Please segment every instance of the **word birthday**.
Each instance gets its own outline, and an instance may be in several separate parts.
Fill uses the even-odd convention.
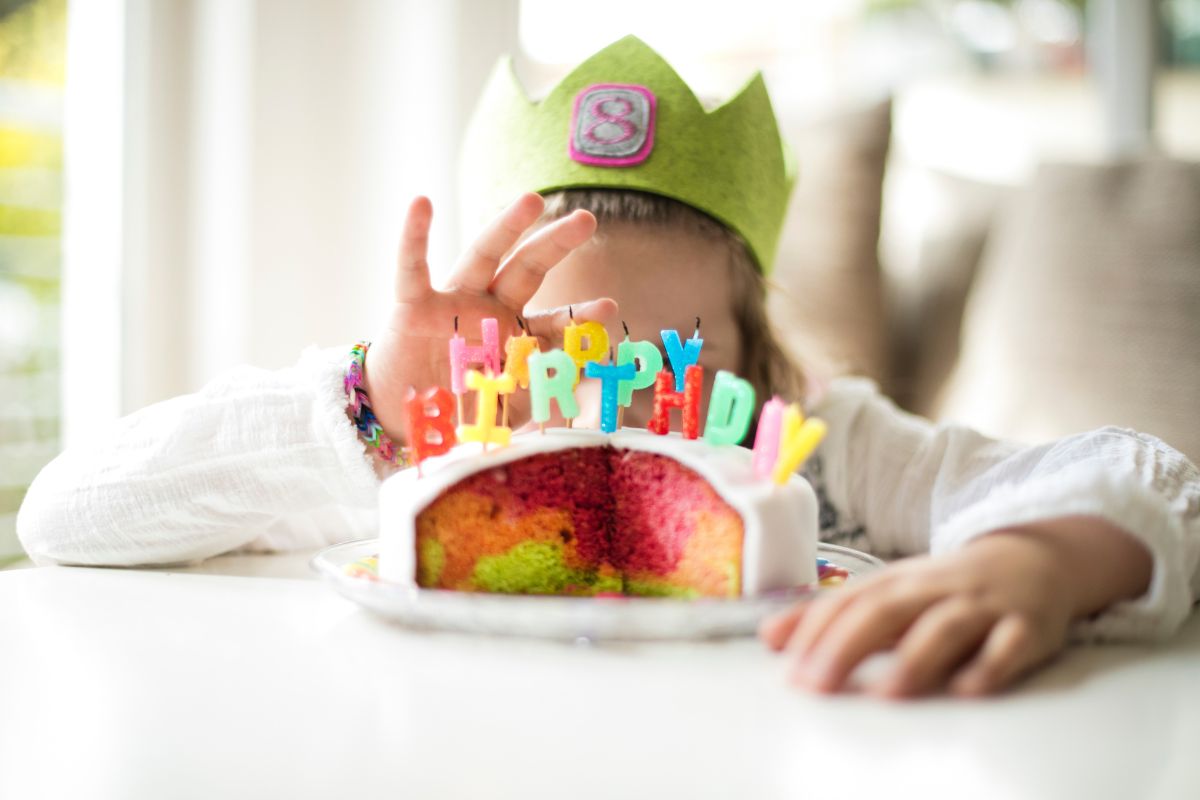
[[[405,406],[410,455],[414,464],[448,451],[459,442],[480,442],[484,447],[509,445],[508,398],[519,388],[529,391],[533,420],[544,430],[554,402],[569,427],[580,413],[575,393],[581,377],[601,381],[600,430],[613,434],[621,425],[622,411],[632,404],[634,392],[653,388],[653,413],[647,430],[663,436],[670,432],[670,411],[679,409],[683,438],[700,439],[700,409],[704,370],[698,363],[704,341],[699,335],[699,319],[693,336],[683,341],[676,330],[662,330],[660,336],[671,370],[664,369],[662,352],[653,342],[625,340],[617,344],[615,362],[606,329],[599,322],[572,322],[565,328],[563,347],[543,353],[519,317],[520,335],[507,338],[501,358],[498,322],[492,317],[481,321],[481,344],[469,345],[459,333],[457,319],[449,347],[451,388],[437,387],[410,394]],[[825,437],[826,424],[817,418],[806,419],[798,406],[773,397],[762,405],[753,450],[752,464],[755,476],[783,484]],[[748,381],[722,369],[715,376],[702,435],[712,445],[739,445],[747,434],[756,405],[755,389]],[[476,393],[475,422],[465,424],[461,400],[469,390]],[[496,424],[497,403],[503,399],[502,421]],[[452,419],[457,406],[458,426]]]

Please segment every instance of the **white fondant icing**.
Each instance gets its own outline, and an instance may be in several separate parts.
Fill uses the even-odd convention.
[[[700,474],[726,502],[743,517],[742,591],[745,595],[815,583],[818,503],[810,484],[795,474],[784,487],[753,477],[750,450],[734,446],[712,446],[700,440],[685,440],[677,433],[661,436],[638,429],[624,428],[612,435],[589,429],[555,428],[514,436],[510,445],[483,451],[481,444],[460,444],[449,453],[424,461],[419,478],[415,469],[406,470],[384,481],[380,495],[380,576],[387,581],[415,585],[415,520],[419,513],[447,489],[470,475],[536,454],[581,447],[610,446],[665,455]]]

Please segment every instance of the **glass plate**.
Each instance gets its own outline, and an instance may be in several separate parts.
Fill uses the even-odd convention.
[[[373,560],[379,549],[378,539],[365,539],[327,547],[314,557],[309,565],[345,597],[387,619],[414,628],[572,640],[661,640],[719,638],[754,634],[758,621],[768,614],[840,582],[829,577],[852,579],[882,567],[883,562],[865,553],[836,545],[818,544],[818,558],[825,561],[823,586],[776,591],[749,598],[685,600],[667,598],[575,597],[490,594],[422,589],[378,580],[374,575]]]

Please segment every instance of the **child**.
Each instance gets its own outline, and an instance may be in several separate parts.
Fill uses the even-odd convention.
[[[624,321],[637,337],[703,320],[705,375],[727,368],[750,379],[760,396],[801,399],[829,425],[830,435],[805,470],[822,499],[822,537],[890,556],[922,554],[765,621],[760,635],[770,648],[787,651],[797,683],[825,692],[840,689],[855,666],[875,651],[895,648],[893,668],[867,688],[885,695],[913,695],[945,688],[968,695],[996,691],[1061,649],[1068,637],[1155,638],[1170,634],[1189,613],[1200,577],[1200,474],[1186,459],[1153,437],[1110,428],[1027,449],[989,440],[966,429],[933,425],[899,411],[861,379],[811,386],[788,361],[765,321],[764,273],[770,268],[791,182],[761,79],[720,109],[707,115],[667,64],[636,39],[626,38],[589,59],[538,105],[528,104],[503,71],[493,78],[468,137],[465,179],[483,182],[479,197],[513,196],[517,185],[547,194],[522,193],[467,249],[444,292],[432,289],[425,254],[433,209],[424,197],[413,202],[405,219],[390,320],[366,353],[363,386],[385,435],[377,444],[403,446],[402,403],[409,388],[449,384],[446,344],[451,319],[476,332],[484,316],[501,320],[501,335],[514,333],[520,313],[545,347],[558,345],[570,315],[604,322],[615,335]],[[89,447],[66,451],[39,475],[20,512],[17,530],[38,563],[149,564],[199,559],[238,548],[285,549],[374,535],[377,481],[395,469],[359,438],[346,410],[347,350],[306,352],[297,366],[274,373],[243,367],[199,391],[134,413]],[[624,417],[628,426],[644,426],[650,409],[636,403]],[[594,382],[581,382],[581,407],[595,414]],[[513,419],[528,418],[514,400]]]

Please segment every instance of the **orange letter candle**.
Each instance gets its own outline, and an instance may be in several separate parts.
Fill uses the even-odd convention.
[[[418,464],[428,457],[448,452],[457,442],[452,420],[454,402],[452,393],[443,387],[433,387],[422,393],[411,392],[405,403],[409,443],[414,462]]]

